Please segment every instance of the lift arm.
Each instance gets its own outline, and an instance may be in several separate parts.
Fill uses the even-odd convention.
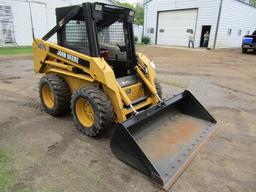
[[[45,41],[46,41],[52,36],[60,29],[68,23],[72,18],[78,14],[80,10],[80,6],[75,6],[69,14],[68,14],[62,19],[58,22],[56,26],[51,29],[42,39]]]

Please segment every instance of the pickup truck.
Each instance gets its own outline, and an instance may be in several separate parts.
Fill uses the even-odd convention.
[[[249,51],[247,50],[252,50],[256,51],[256,30],[255,30],[252,35],[248,35],[244,36],[242,44],[242,53],[246,53]]]

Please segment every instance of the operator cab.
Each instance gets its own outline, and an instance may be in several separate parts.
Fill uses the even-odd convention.
[[[137,64],[134,44],[133,25],[135,11],[127,8],[100,3],[83,3],[80,7],[80,12],[76,15],[57,32],[58,44],[62,46],[93,57],[103,57],[113,69],[114,73],[117,78],[134,74],[133,68]],[[58,23],[77,6],[69,6],[69,7],[56,8],[56,14]]]

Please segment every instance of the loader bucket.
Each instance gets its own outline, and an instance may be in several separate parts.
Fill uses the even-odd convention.
[[[113,134],[111,141],[111,150],[116,156],[116,157],[140,171],[149,177],[155,182],[161,185],[164,189],[168,190],[194,158],[196,154],[214,132],[216,121],[200,103],[196,99],[189,91],[184,91],[184,92],[171,98],[156,106],[150,108],[142,112],[122,123],[118,123]]]

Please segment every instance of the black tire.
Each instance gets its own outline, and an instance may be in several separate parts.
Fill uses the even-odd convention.
[[[247,48],[242,48],[242,53],[247,53],[248,49],[247,51]]]
[[[155,84],[157,92],[159,97],[162,98],[162,88],[158,80],[156,78],[155,80]]]
[[[71,96],[68,84],[66,82],[62,77],[55,75],[51,74],[45,76],[41,78],[39,85],[39,92],[42,105],[44,110],[49,114],[55,117],[60,116],[66,114],[71,111],[70,110],[70,102]],[[45,102],[43,96],[43,92],[42,90],[44,86],[48,86],[53,95],[54,101],[53,107],[48,107]]]
[[[77,90],[73,95],[71,101],[71,109],[73,118],[77,128],[83,133],[87,135],[88,136],[93,137],[97,136],[105,129],[112,125],[113,121],[113,108],[111,103],[106,95],[100,88],[95,87],[91,87],[89,88],[82,88]],[[87,127],[81,123],[77,114],[76,110],[76,106],[80,98],[87,100],[85,101],[89,102],[89,103],[93,110],[93,123],[91,126]]]

